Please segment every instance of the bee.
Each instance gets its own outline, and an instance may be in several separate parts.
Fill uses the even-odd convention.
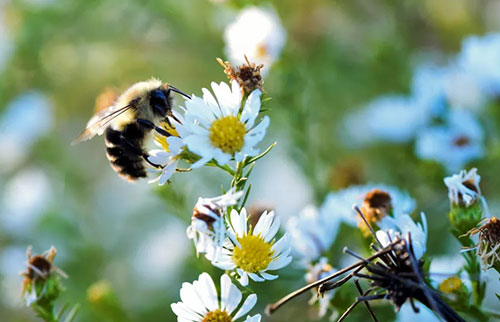
[[[160,80],[154,78],[147,81],[139,82],[130,87],[120,95],[112,105],[105,109],[96,113],[88,122],[86,128],[78,137],[73,140],[72,145],[92,139],[96,135],[105,134],[106,155],[114,171],[126,180],[133,181],[147,176],[146,171],[146,163],[154,167],[162,167],[147,160],[149,156],[143,147],[146,138],[151,131],[155,131],[159,134],[167,137],[171,135],[164,128],[157,126],[163,122],[171,126],[168,116],[180,123],[172,112],[172,91],[190,99],[190,97],[173,86],[167,83],[163,84]]]

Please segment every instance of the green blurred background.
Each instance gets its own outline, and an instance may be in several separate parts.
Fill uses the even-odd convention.
[[[217,277],[221,274],[203,258],[196,259],[193,246],[184,235],[197,196],[215,196],[230,178],[221,178],[216,170],[204,169],[189,175],[175,175],[171,184],[161,189],[143,182],[130,184],[120,179],[108,166],[101,137],[73,148],[68,144],[84,127],[94,108],[96,97],[107,88],[123,90],[133,83],[153,76],[172,83],[182,91],[198,94],[213,81],[223,81],[226,77],[214,58],[224,56],[223,29],[244,5],[273,5],[288,33],[287,42],[281,56],[265,80],[264,88],[273,99],[268,103],[271,125],[263,145],[278,141],[278,147],[256,167],[251,203],[271,205],[285,220],[310,203],[320,205],[326,193],[352,183],[383,182],[407,190],[418,202],[418,209],[426,212],[430,227],[428,246],[430,255],[439,255],[458,247],[451,239],[443,241],[442,232],[447,231],[447,192],[442,180],[446,172],[436,163],[419,161],[414,155],[412,144],[395,145],[377,144],[362,148],[350,148],[340,141],[338,132],[345,114],[383,93],[408,93],[413,67],[430,55],[445,57],[456,54],[464,36],[500,30],[500,1],[437,0],[331,1],[313,0],[212,2],[205,0],[170,1],[74,0],[0,0],[0,118],[9,120],[9,134],[2,133],[0,167],[0,321],[34,321],[32,312],[24,306],[19,296],[22,278],[16,274],[23,269],[25,246],[32,244],[36,253],[56,245],[58,252],[55,263],[69,275],[64,299],[82,305],[77,321],[174,321],[169,303],[179,300],[180,283],[193,280],[204,270]],[[264,305],[303,284],[303,272],[292,266],[280,272],[279,280],[255,286],[259,301],[254,313],[262,312]],[[500,170],[499,149],[493,144],[486,158],[474,163],[482,177],[482,187],[494,214],[500,189],[496,175]],[[279,314],[264,321],[310,320],[315,312],[305,304],[309,296],[305,296]],[[114,295],[96,304],[86,299],[89,286],[101,279],[108,282]],[[8,111],[15,104],[26,106],[25,113]],[[337,244],[339,252],[353,238],[342,238]],[[499,112],[490,112],[495,127],[500,120]],[[361,309],[352,318],[366,318]],[[380,309],[390,313],[391,307],[385,306]]]

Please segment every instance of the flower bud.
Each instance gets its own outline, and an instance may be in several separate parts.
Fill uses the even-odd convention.
[[[467,172],[463,170],[459,173],[445,178],[444,181],[449,190],[450,210],[449,215],[449,219],[452,226],[454,234],[458,236],[465,234],[481,220],[483,213],[483,207],[481,191],[479,185],[480,177],[477,173],[477,169],[474,168]]]

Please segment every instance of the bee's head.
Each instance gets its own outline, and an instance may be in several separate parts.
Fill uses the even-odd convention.
[[[165,117],[171,111],[172,105],[170,93],[170,89],[159,88],[151,91],[150,96],[150,105],[154,113],[161,117]]]

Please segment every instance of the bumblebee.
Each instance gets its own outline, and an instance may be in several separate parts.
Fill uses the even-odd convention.
[[[172,91],[190,99],[190,97],[173,86],[154,78],[147,81],[136,83],[123,92],[112,105],[105,109],[96,113],[88,122],[85,130],[73,141],[72,145],[91,139],[96,135],[105,134],[106,155],[114,171],[126,180],[133,181],[147,176],[146,171],[146,162],[155,167],[161,167],[148,161],[148,154],[143,147],[147,136],[153,130],[164,136],[171,136],[165,129],[156,125],[164,122],[170,125],[169,116],[178,121],[172,113]]]

